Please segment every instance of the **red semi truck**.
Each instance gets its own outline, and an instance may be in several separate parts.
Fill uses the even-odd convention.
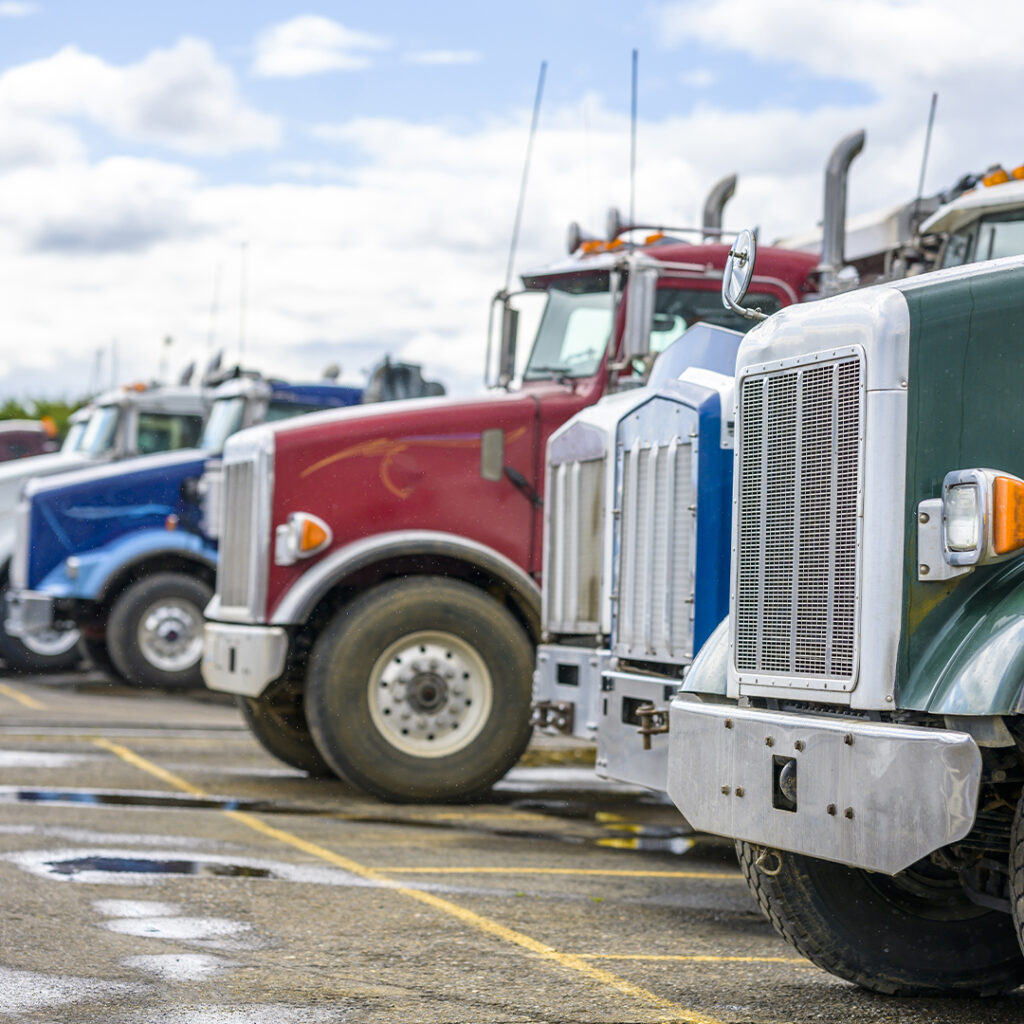
[[[483,793],[515,763],[529,740],[534,646],[539,642],[545,445],[553,430],[605,394],[641,384],[654,354],[702,319],[745,331],[750,323],[720,305],[721,277],[729,247],[719,243],[721,209],[734,188],[734,177],[715,186],[693,245],[674,237],[687,229],[657,230],[639,247],[625,243],[621,225],[608,243],[582,239],[571,230],[570,259],[522,278],[525,290],[547,292],[546,305],[525,370],[514,388],[516,314],[511,297],[499,292],[502,328],[498,378],[505,390],[470,399],[426,399],[317,415],[245,431],[228,441],[218,488],[223,521],[216,594],[207,611],[203,674],[209,688],[237,694],[253,732],[270,753],[311,774],[335,774],[379,797],[399,801],[466,799]],[[759,253],[751,300],[768,313],[814,293],[820,260],[806,253],[764,248]]]

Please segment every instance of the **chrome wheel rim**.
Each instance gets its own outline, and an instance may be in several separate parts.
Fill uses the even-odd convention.
[[[375,662],[368,681],[368,701],[371,718],[381,735],[397,750],[415,757],[436,758],[447,756],[465,748],[479,736],[489,717],[493,701],[493,683],[490,671],[474,647],[454,634],[436,631],[422,631],[406,635],[390,645]]]
[[[41,657],[54,658],[65,655],[77,645],[80,639],[80,632],[76,629],[62,630],[50,629],[19,638],[22,645],[31,653]]]
[[[174,673],[189,669],[199,662],[202,651],[202,612],[195,604],[183,598],[163,598],[150,605],[140,617],[137,635],[138,646],[147,663],[164,672]]]

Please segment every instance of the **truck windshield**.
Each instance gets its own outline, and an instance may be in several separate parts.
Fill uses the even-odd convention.
[[[87,425],[87,421],[79,421],[70,424],[60,450],[66,453],[78,450],[81,446]]]
[[[116,405],[99,406],[88,419],[80,446],[81,450],[94,457],[98,457],[113,450],[115,444],[118,424],[121,413],[120,407]]]
[[[943,253],[942,267],[951,267],[1008,256],[1024,254],[1024,211],[1004,211],[977,221],[961,230],[950,234]]]
[[[664,287],[657,291],[655,314],[653,319],[650,346],[651,354],[660,353],[695,323],[705,323],[746,333],[757,321],[746,319],[723,306],[719,290]],[[779,300],[775,296],[765,293],[749,293],[744,301],[747,306],[760,309],[768,316],[781,309]]]
[[[600,364],[612,329],[613,305],[606,274],[579,283],[581,290],[552,287],[538,329],[532,352],[524,372],[524,381],[564,377],[575,378],[592,376]]]
[[[240,430],[242,426],[246,399],[241,395],[216,400],[213,404],[204,430],[200,446],[204,451],[214,454],[221,452],[228,437]]]

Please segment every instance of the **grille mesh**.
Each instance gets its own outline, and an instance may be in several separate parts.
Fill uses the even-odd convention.
[[[622,453],[622,490],[621,533],[618,547],[619,569],[617,576],[618,610],[613,648],[618,656],[643,660],[685,660],[692,656],[692,602],[693,588],[691,542],[694,520],[691,507],[694,503],[690,444],[677,440],[643,449],[637,444]]]
[[[252,600],[253,545],[255,541],[256,524],[255,463],[250,461],[223,464],[222,508],[220,522],[221,530],[217,579],[218,593],[223,606],[248,608]]]
[[[735,594],[735,655],[737,671],[773,673],[850,681],[855,669],[857,574],[857,522],[861,459],[861,364],[857,356],[747,377],[741,385],[736,589]]]
[[[546,628],[559,633],[586,633],[599,629],[600,592],[603,574],[604,459],[568,462],[550,467],[548,481],[550,510],[547,557],[544,582],[547,614]]]

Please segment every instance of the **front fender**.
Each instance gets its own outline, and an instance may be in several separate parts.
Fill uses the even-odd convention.
[[[182,557],[215,569],[217,558],[217,546],[206,538],[190,532],[155,529],[145,529],[120,538],[102,547],[76,555],[79,568],[74,578],[68,576],[66,559],[43,579],[37,590],[51,594],[56,598],[69,598],[81,600],[103,600],[112,581],[124,571],[160,556]]]
[[[684,679],[679,692],[722,696],[727,696],[727,675],[729,652],[729,618],[722,620],[701,647]]]
[[[938,623],[929,623],[927,646],[913,666],[906,686],[899,699],[900,709],[925,711],[936,715],[987,716],[1021,713],[1024,709],[1024,563],[1024,559],[989,577]],[[947,611],[943,603],[932,615]]]
[[[535,634],[539,634],[540,608],[540,591],[536,583],[515,563],[490,547],[464,537],[439,532],[410,530],[383,534],[357,541],[333,552],[311,567],[282,598],[270,619],[272,624],[283,625],[300,624],[306,621],[322,598],[341,581],[362,569],[393,559],[412,557],[423,559],[448,559],[468,564],[498,580],[510,590],[516,603],[533,627]],[[216,617],[209,610],[208,617]]]

